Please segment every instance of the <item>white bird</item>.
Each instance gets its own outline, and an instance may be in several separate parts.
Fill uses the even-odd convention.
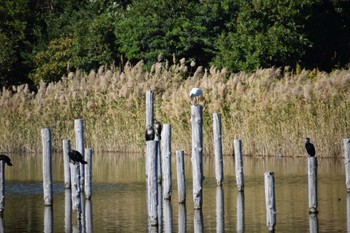
[[[191,93],[190,91],[191,104],[198,105],[200,99],[198,98],[202,97],[203,99],[203,90],[199,88],[192,88]]]

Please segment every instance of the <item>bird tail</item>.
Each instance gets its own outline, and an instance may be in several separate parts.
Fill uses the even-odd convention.
[[[13,165],[9,160],[7,163],[8,166],[13,166]]]
[[[82,160],[81,163],[84,164],[88,164],[86,161]]]

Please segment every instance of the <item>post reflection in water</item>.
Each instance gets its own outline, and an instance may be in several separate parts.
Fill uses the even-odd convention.
[[[309,214],[309,227],[310,231],[308,232],[313,233],[317,233],[319,232],[318,225],[318,219],[317,214]]]
[[[92,205],[92,201],[88,199],[86,199],[85,204],[85,215],[86,231],[88,233],[92,233],[93,231],[93,216]]]
[[[47,233],[52,233],[53,231],[53,211],[52,206],[45,206],[44,211],[44,232]]]
[[[183,233],[187,232],[187,217],[186,204],[184,203],[180,203],[178,207],[178,231],[179,233]]]
[[[237,195],[237,231],[238,233],[242,233],[245,232],[245,201],[244,192],[238,192]]]
[[[171,201],[166,199],[163,204],[164,208],[164,232],[173,232],[173,223],[172,210],[172,206]]]
[[[223,187],[221,186],[217,186],[216,191],[216,232],[221,233],[225,231],[224,222],[224,194]]]
[[[194,232],[197,233],[204,233],[204,227],[203,218],[203,214],[201,209],[195,209],[194,212]]]
[[[81,214],[80,212],[79,217],[78,219],[80,228],[79,229],[83,232],[85,232],[86,223],[85,220],[85,202],[84,193],[85,192],[81,191],[80,198]]]
[[[2,214],[0,214],[0,233],[6,232],[5,231],[5,229],[4,222]]]
[[[158,232],[160,233],[162,232],[163,224],[163,199],[162,195],[163,191],[161,183],[158,183]]]
[[[65,231],[66,233],[70,233],[72,230],[72,206],[71,193],[71,189],[65,189]]]
[[[347,206],[346,210],[347,214],[347,232],[350,232],[350,193],[347,193]]]

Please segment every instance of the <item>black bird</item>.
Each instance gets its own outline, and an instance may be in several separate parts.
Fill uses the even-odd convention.
[[[8,156],[4,155],[0,155],[0,160],[2,160],[9,166],[13,166],[13,163],[12,165],[11,160]]]
[[[149,125],[147,125],[146,128],[145,135],[146,141],[150,141],[154,140],[155,136],[155,132],[153,126]]]
[[[154,119],[154,124],[155,136],[157,136],[159,141],[160,139],[161,141],[161,136],[162,126],[161,122],[157,121],[159,120]]]
[[[83,160],[83,157],[81,153],[75,150],[71,150],[68,154],[69,158],[73,161],[73,164],[79,163],[79,162],[83,164],[87,164],[87,162]]]
[[[305,146],[306,150],[310,157],[314,157],[315,155],[316,154],[314,145],[311,143],[310,138],[304,138],[306,139]]]

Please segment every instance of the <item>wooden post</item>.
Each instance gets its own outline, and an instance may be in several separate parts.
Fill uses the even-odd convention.
[[[223,188],[220,184],[216,189],[216,228],[217,232],[225,232],[224,215],[224,208],[225,210],[224,201],[224,193]]]
[[[162,156],[162,162],[163,168],[162,166],[163,182],[163,198],[166,199],[171,199],[172,191],[172,172],[171,165],[172,167],[171,156],[171,125],[167,124],[163,125],[162,135],[162,139],[161,144],[162,144],[161,148]]]
[[[161,231],[163,228],[163,197],[162,195],[163,191],[163,187],[161,183],[158,183],[158,229]],[[158,166],[158,163],[157,164]]]
[[[85,160],[84,147],[84,123],[83,119],[75,119],[74,124],[75,122],[75,130],[76,146],[76,150],[81,153],[82,157],[83,155],[83,160]],[[83,192],[84,190],[84,166],[79,166],[80,168],[80,191]]]
[[[346,184],[347,191],[349,194],[350,190],[350,138],[346,138],[348,139],[343,139],[344,151],[344,160],[345,166]]]
[[[148,127],[146,126],[152,125],[153,127],[154,113],[154,96],[152,91],[151,90],[147,90],[146,93],[146,122],[145,126]],[[148,174],[147,175],[148,170],[148,161],[146,157],[146,177]],[[159,168],[160,170],[163,168]],[[158,145],[157,149],[159,147]]]
[[[171,201],[169,199],[165,199],[164,202],[164,232],[173,232],[173,223],[172,208]]]
[[[186,192],[185,175],[184,156],[184,151],[182,150],[178,150],[176,151],[177,167],[177,175],[178,193],[178,202],[181,203],[185,203],[186,199]]]
[[[193,177],[193,193],[194,209],[202,209],[203,199],[202,195],[203,191],[203,110],[202,106],[198,105],[191,105],[191,113],[192,135],[192,156],[191,161],[192,159]]]
[[[41,131],[42,138],[42,142],[43,150],[42,149],[43,157],[43,181],[44,201],[46,206],[49,206],[53,204],[53,199],[52,178],[52,147],[51,136],[51,132],[49,128],[43,128]]]
[[[78,219],[82,218],[81,217],[81,208],[80,189],[80,171],[79,164],[74,164],[70,163],[71,177],[71,184],[72,198],[73,210],[78,212]]]
[[[66,189],[65,192],[65,232],[71,232],[72,230],[72,202],[71,193],[71,189]]]
[[[63,139],[63,153],[64,171],[64,184],[66,189],[70,189],[71,187],[71,177],[69,163],[69,158],[68,154],[71,150],[71,147],[70,140],[65,139],[64,141]]]
[[[158,167],[157,176],[158,176],[157,180],[160,185],[162,182],[163,177],[162,174],[162,161],[161,150],[160,141],[158,137],[157,135],[155,139],[157,143],[157,169]]]
[[[244,192],[238,192],[237,197],[237,232],[240,233],[244,233],[245,231],[245,203]]]
[[[44,233],[51,233],[55,232],[53,230],[53,211],[52,206],[45,206],[44,213]]]
[[[148,166],[147,178],[148,208],[148,213],[149,225],[152,226],[157,226],[158,224],[158,213],[157,209],[158,203],[158,193],[157,172],[157,167],[156,146],[156,141],[147,141],[147,147],[146,154]]]
[[[222,144],[222,130],[221,117],[221,113],[214,113],[213,116],[213,122],[214,142],[214,147],[215,165],[215,169],[216,179],[217,185],[222,185],[223,183],[224,178],[223,165]]]
[[[181,233],[186,233],[187,231],[187,217],[186,204],[184,203],[180,203],[178,207],[178,232]]]
[[[82,165],[80,166],[85,166],[85,197],[88,199],[90,199],[92,194],[92,160],[93,152],[91,148],[86,148],[85,151],[85,156],[87,163],[86,165]]]
[[[236,180],[238,191],[243,191],[244,189],[244,179],[243,164],[242,145],[242,140],[238,139],[235,139],[234,142],[235,165],[236,175]]]
[[[275,187],[274,172],[265,172],[264,174],[265,194],[266,206],[266,210],[267,224],[268,230],[273,231],[275,227],[276,223],[276,208],[275,191]]]
[[[5,205],[5,164],[4,160],[0,160],[0,215],[2,215],[4,211]]]
[[[317,170],[318,166],[317,157],[308,157],[308,193],[309,213],[316,213],[318,212],[317,207],[318,209],[318,200],[317,181]]]

